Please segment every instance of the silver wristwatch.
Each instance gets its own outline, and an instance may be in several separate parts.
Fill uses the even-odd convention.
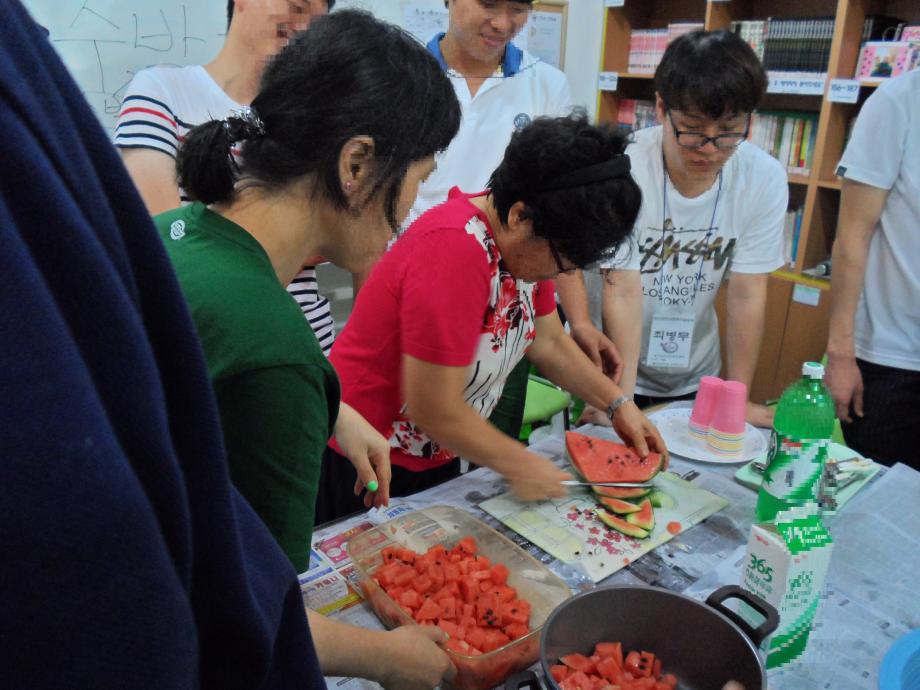
[[[609,406],[607,407],[606,412],[607,417],[612,421],[614,415],[619,408],[625,403],[631,401],[631,397],[626,395],[622,395],[611,402]]]

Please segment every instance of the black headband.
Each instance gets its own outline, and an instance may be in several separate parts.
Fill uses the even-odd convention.
[[[583,186],[589,184],[627,176],[631,169],[630,159],[628,155],[620,154],[608,160],[570,172],[550,180],[545,184],[540,186],[540,191],[551,191]]]

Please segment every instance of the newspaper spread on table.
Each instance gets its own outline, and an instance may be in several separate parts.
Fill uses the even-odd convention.
[[[794,664],[768,672],[770,690],[877,690],[878,665],[888,647],[908,630],[920,627],[920,599],[916,594],[916,573],[920,568],[920,473],[901,465],[880,472],[848,505],[829,521],[835,544],[827,588],[805,656]],[[354,570],[346,549],[348,538],[403,513],[439,504],[462,508],[512,540],[560,576],[576,592],[594,587],[590,574],[576,562],[565,564],[478,508],[482,501],[507,492],[507,484],[491,470],[480,469],[411,497],[393,499],[389,508],[372,510],[316,529],[310,568],[299,577],[306,605],[344,622],[371,629],[384,628],[371,610],[362,602],[354,582]],[[756,493],[736,483],[732,476],[737,467],[708,465],[672,457],[669,471],[728,501],[726,507],[605,579],[601,584],[647,584],[663,587],[702,599],[719,586],[738,583],[756,502]],[[565,466],[563,438],[556,436],[544,440],[530,448]],[[329,677],[326,687],[350,690],[372,690],[380,686],[362,679]],[[580,431],[616,440],[611,430],[588,426]]]

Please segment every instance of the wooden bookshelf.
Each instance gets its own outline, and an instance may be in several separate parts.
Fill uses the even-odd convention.
[[[777,397],[805,359],[820,359],[825,345],[829,312],[828,281],[805,276],[802,272],[829,257],[836,230],[842,182],[835,174],[843,149],[849,123],[869,96],[884,80],[862,80],[857,104],[832,102],[827,96],[831,78],[854,78],[865,16],[872,14],[897,16],[911,24],[920,24],[920,0],[624,0],[624,6],[605,9],[601,70],[619,73],[617,90],[598,92],[598,119],[616,122],[620,99],[654,100],[654,88],[650,75],[631,75],[627,73],[630,34],[634,30],[666,27],[671,21],[701,21],[708,30],[729,28],[732,22],[773,17],[835,17],[824,95],[768,93],[761,107],[765,110],[806,110],[818,114],[818,126],[810,175],[789,175],[790,201],[804,206],[796,264],[770,276],[767,329],[751,397],[761,401]],[[801,294],[803,289],[820,290],[818,307],[803,303]],[[724,324],[724,300],[719,300],[720,321]]]

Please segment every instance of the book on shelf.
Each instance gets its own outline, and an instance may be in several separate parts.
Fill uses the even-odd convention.
[[[899,35],[898,40],[908,43],[911,47],[912,53],[905,71],[911,71],[920,67],[920,25],[911,25],[902,27]]]
[[[861,42],[884,40],[898,40],[898,35],[904,25],[904,21],[899,18],[886,15],[876,14],[870,14],[865,16]]]
[[[855,79],[885,79],[898,76],[909,71],[914,62],[914,53],[919,49],[910,42],[906,41],[869,41],[862,45],[857,63]]]
[[[785,168],[789,174],[806,176],[810,175],[817,134],[818,114],[809,112],[787,111],[757,111],[752,117],[751,128],[749,136],[750,142],[759,147],[778,160]]]
[[[898,40],[909,42],[913,45],[920,45],[920,25],[903,26]]]
[[[652,74],[657,67],[669,43],[680,35],[705,28],[701,22],[675,22],[670,24],[666,28],[654,29],[641,29],[633,30],[630,35],[629,54],[627,71],[632,74]]]
[[[793,266],[796,261],[803,214],[803,207],[789,208],[785,214],[784,227],[784,259],[787,265]]]
[[[650,101],[630,99],[621,99],[619,103],[617,117],[617,124],[623,128],[632,131],[642,129],[656,125],[657,121],[654,102]]]
[[[828,65],[835,21],[835,17],[772,17],[764,19],[731,22],[731,29],[749,43],[769,73],[787,73],[826,74]]]
[[[767,21],[762,20],[745,20],[731,22],[731,30],[748,43],[756,55],[759,60],[763,60]]]

